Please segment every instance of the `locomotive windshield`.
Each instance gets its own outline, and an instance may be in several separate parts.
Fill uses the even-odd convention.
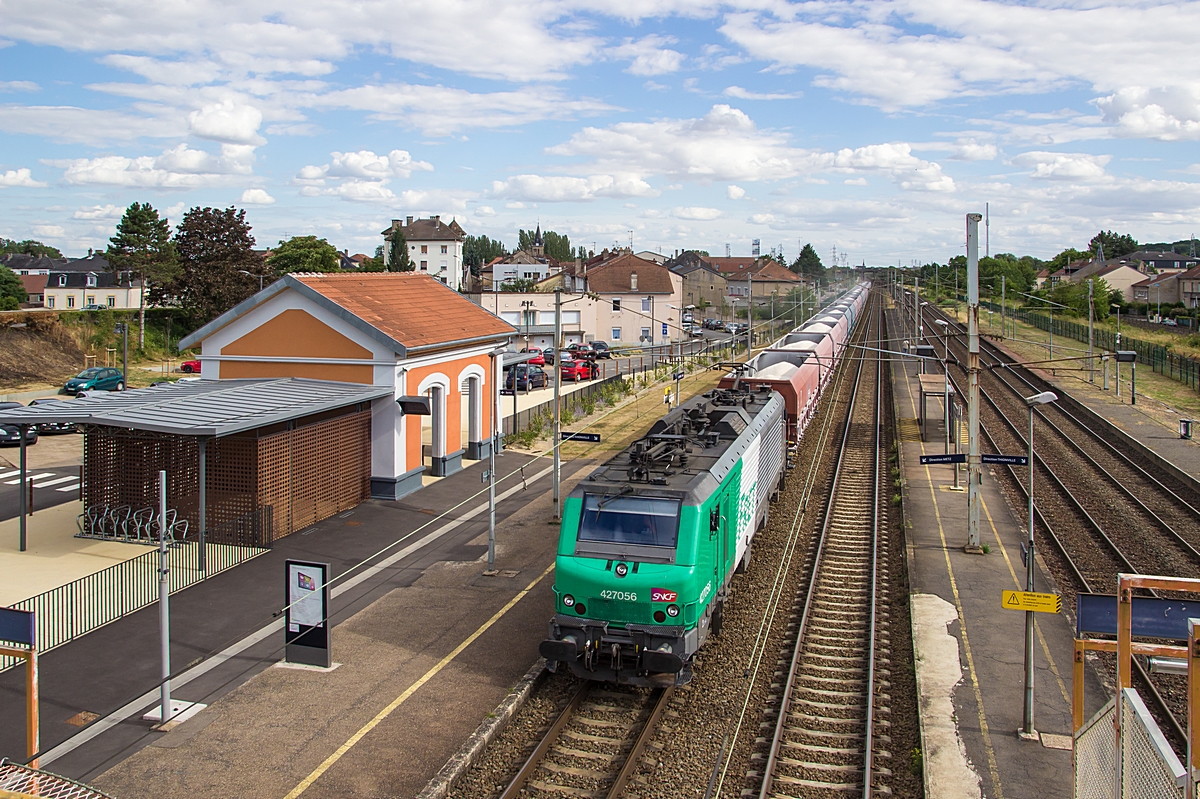
[[[584,496],[583,508],[577,540],[603,544],[610,544],[675,548],[677,540],[681,500],[659,497],[598,495],[589,493]]]

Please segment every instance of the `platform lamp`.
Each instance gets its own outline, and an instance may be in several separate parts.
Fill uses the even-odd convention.
[[[933,322],[942,329],[943,337],[943,353],[942,364],[944,376],[944,415],[945,437],[945,454],[949,454],[950,435],[949,394],[948,361],[948,352],[949,324],[946,320],[938,318]],[[958,465],[955,463],[956,483],[957,477]]]
[[[1028,531],[1027,548],[1025,553],[1026,567],[1026,591],[1033,592],[1035,588],[1034,535],[1034,413],[1035,407],[1056,401],[1058,397],[1053,391],[1045,391],[1024,399],[1028,408],[1028,455],[1029,475],[1028,498]],[[1036,740],[1038,735],[1034,728],[1033,694],[1034,686],[1034,611],[1027,609],[1025,623],[1024,702],[1023,726],[1019,733],[1021,739]]]

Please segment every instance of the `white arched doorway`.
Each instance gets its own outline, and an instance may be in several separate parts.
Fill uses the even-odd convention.
[[[481,366],[471,364],[460,373],[461,405],[461,439],[465,444],[465,458],[473,460],[480,460],[487,457],[490,438],[490,432],[484,428],[483,414],[485,373]]]
[[[449,378],[440,373],[426,377],[419,386],[419,393],[429,399],[430,415],[421,417],[422,463],[426,470],[426,474],[433,476],[446,476],[461,468],[461,452],[455,453],[453,457],[448,457],[447,448],[448,435],[447,398],[450,388]]]

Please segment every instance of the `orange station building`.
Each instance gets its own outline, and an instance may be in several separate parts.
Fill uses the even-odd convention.
[[[430,276],[417,273],[294,273],[284,277],[180,341],[180,349],[201,345],[201,379],[294,377],[391,387],[392,395],[371,402],[371,496],[396,500],[422,487],[423,476],[445,476],[462,469],[462,460],[487,458],[493,419],[498,417],[501,382],[499,356],[517,331],[510,325]]]

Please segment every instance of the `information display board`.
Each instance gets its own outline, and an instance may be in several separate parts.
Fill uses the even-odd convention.
[[[285,598],[286,603],[285,620],[286,661],[329,668],[331,664],[328,615],[330,594],[329,588],[330,564],[287,560],[285,564],[286,585]]]

